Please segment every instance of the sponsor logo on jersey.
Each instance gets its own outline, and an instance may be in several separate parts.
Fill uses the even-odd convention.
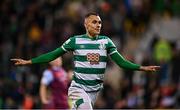
[[[98,53],[87,53],[87,59],[90,63],[91,65],[98,64],[99,64],[100,56],[100,54]]]

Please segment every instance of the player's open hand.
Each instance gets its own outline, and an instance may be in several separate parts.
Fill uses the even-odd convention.
[[[15,65],[24,65],[31,64],[31,60],[16,59],[17,58],[13,59],[9,59],[14,62]]]
[[[140,69],[142,71],[151,72],[155,72],[159,70],[160,70],[160,66],[141,66]]]

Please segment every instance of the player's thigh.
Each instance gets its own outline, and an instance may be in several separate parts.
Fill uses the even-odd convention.
[[[82,89],[74,87],[70,87],[68,92],[68,96],[70,101],[71,108],[74,109],[79,109],[77,108],[82,109],[92,109],[91,100],[87,93]]]
[[[91,93],[87,93],[91,100],[92,105],[94,105],[97,98],[99,94],[99,92],[89,92]]]

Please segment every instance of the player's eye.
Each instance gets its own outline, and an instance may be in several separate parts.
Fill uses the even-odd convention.
[[[95,24],[98,22],[95,20],[93,20],[92,23]]]
[[[92,23],[95,24],[97,23],[100,24],[103,22],[101,21],[99,21],[93,20]]]

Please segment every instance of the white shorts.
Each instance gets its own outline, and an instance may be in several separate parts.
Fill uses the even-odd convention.
[[[97,96],[99,92],[88,92],[88,93],[79,87],[78,86],[74,86],[75,84],[74,80],[73,82],[72,80],[71,85],[68,90],[68,95],[70,102],[71,109],[93,109],[93,106],[96,100]],[[82,105],[84,106],[81,106]]]

